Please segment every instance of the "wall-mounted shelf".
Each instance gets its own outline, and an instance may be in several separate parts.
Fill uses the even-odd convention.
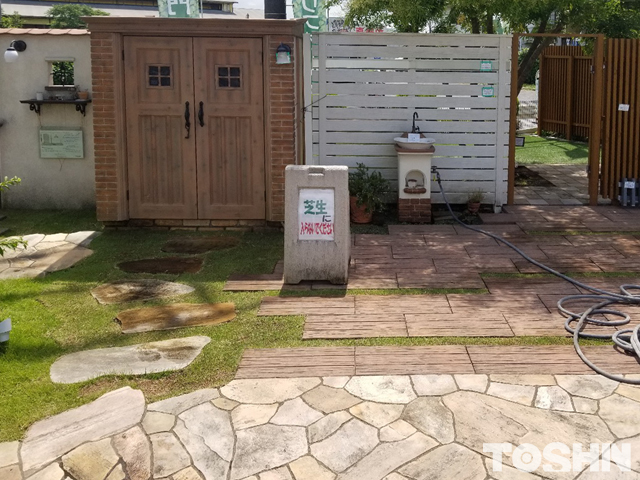
[[[25,104],[29,104],[30,110],[40,115],[41,111],[41,106],[44,104],[64,104],[75,105],[76,111],[80,112],[84,116],[86,116],[86,108],[87,104],[91,103],[91,99],[82,100],[78,99],[70,100],[44,100],[31,99],[27,100],[20,100],[20,103]]]

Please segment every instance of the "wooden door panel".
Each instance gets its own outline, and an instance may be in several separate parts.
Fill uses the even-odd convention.
[[[125,37],[125,85],[130,214],[131,218],[176,219],[197,219],[196,166],[196,154],[194,134],[195,121],[193,75],[193,50],[191,38],[177,38]],[[185,102],[189,102],[191,117],[191,137],[186,139],[185,118]]]
[[[203,102],[204,127],[197,126],[197,153],[199,219],[265,219],[265,179],[262,56],[262,41],[258,39],[221,39],[199,38],[194,40],[196,102]]]
[[[184,185],[184,176],[181,153],[182,131],[184,122],[183,118],[153,115],[140,115],[139,120],[140,129],[139,134],[142,139],[140,143],[140,157],[145,168],[140,169],[141,180],[139,185],[140,193],[139,198],[143,199],[145,204],[156,205],[182,205],[188,189],[194,190],[194,186]]]

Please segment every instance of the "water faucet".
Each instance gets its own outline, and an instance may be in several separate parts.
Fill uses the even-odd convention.
[[[418,119],[418,113],[416,112],[413,113],[413,118],[412,133],[420,133],[420,129],[417,125],[416,127],[416,119]]]

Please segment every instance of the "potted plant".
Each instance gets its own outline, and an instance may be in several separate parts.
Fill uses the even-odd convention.
[[[480,208],[482,200],[484,199],[484,192],[478,190],[469,194],[467,204],[467,209],[469,213],[473,214],[477,214]]]
[[[389,191],[389,182],[377,171],[369,172],[369,168],[364,163],[358,163],[355,171],[349,174],[349,183],[350,203],[351,221],[355,223],[371,223],[374,212],[383,210],[385,197]]]

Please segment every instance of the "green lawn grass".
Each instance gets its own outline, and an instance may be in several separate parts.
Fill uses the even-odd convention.
[[[524,165],[531,164],[588,164],[588,145],[584,143],[570,142],[562,140],[546,138],[526,134],[525,147],[516,147],[516,163]]]
[[[219,386],[232,380],[244,348],[336,345],[386,345],[499,344],[503,345],[570,344],[570,339],[558,337],[482,338],[452,337],[430,338],[393,338],[333,341],[302,341],[303,316],[257,317],[257,311],[262,298],[279,292],[222,292],[224,282],[231,273],[253,274],[270,272],[283,254],[283,239],[281,233],[220,233],[228,235],[236,234],[242,237],[241,245],[231,249],[208,253],[201,273],[175,276],[159,275],[153,277],[189,284],[196,288],[192,294],[158,301],[106,306],[99,305],[89,293],[92,288],[105,282],[127,278],[145,278],[151,275],[126,274],[115,267],[121,261],[167,255],[159,251],[167,239],[183,235],[204,235],[196,232],[128,231],[107,231],[91,243],[94,254],[70,269],[33,280],[28,279],[0,281],[0,318],[12,317],[13,323],[11,339],[0,356],[0,442],[21,438],[28,426],[37,420],[89,402],[108,391],[125,386],[141,389],[149,402],[202,388]],[[184,371],[138,376],[111,376],[71,385],[53,384],[49,377],[50,366],[61,355],[89,349],[136,344],[192,335],[206,335],[212,339],[197,359]],[[210,327],[197,327],[160,332],[123,335],[113,319],[119,311],[135,307],[167,304],[176,302],[234,302],[238,317],[229,323]],[[49,233],[67,232],[99,228],[92,212],[41,212],[5,211],[8,218],[0,222],[0,226],[11,227],[10,234]],[[410,290],[402,293],[479,293],[483,290]],[[347,294],[395,294],[399,291],[354,291]],[[328,291],[322,295],[345,295],[339,292]],[[288,291],[289,296],[307,294]]]

